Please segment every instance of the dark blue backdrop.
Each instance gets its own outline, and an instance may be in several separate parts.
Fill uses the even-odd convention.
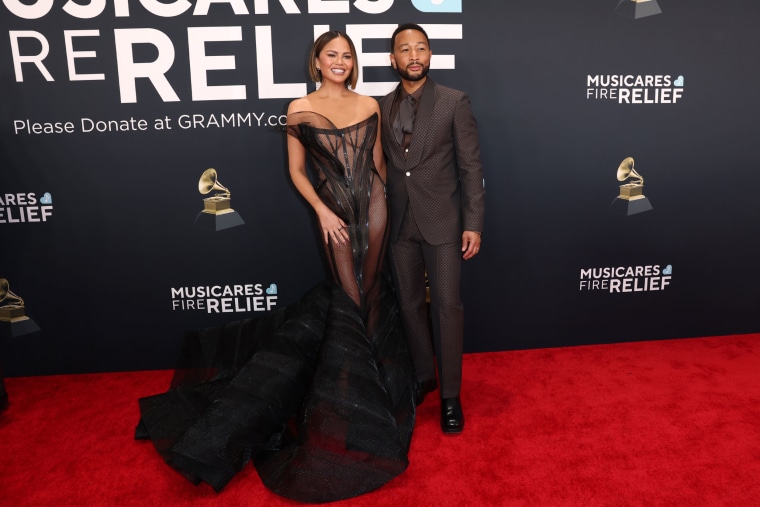
[[[236,285],[256,296],[276,284],[276,308],[294,301],[325,276],[309,211],[288,180],[284,135],[277,125],[293,93],[313,90],[306,71],[307,48],[322,25],[349,31],[361,47],[365,92],[375,93],[396,78],[382,62],[388,51],[387,37],[397,23],[413,21],[431,28],[435,80],[469,92],[479,125],[486,179],[487,213],[481,256],[465,264],[466,350],[482,351],[757,332],[760,271],[756,262],[760,175],[755,147],[759,37],[754,22],[760,12],[756,3],[660,0],[661,14],[635,18],[616,11],[618,0],[487,3],[464,0],[461,12],[438,12],[457,1],[275,2],[211,4],[207,15],[192,15],[204,2],[169,18],[149,12],[150,2],[129,2],[129,16],[110,5],[92,18],[71,16],[57,1],[47,13],[41,1],[24,10],[29,20],[12,13],[9,0],[0,7],[0,199],[0,275],[26,303],[26,314],[41,328],[36,332],[14,336],[10,322],[1,322],[0,348],[6,375],[171,368],[184,330],[257,315],[246,310],[251,299],[234,295]],[[196,183],[205,169],[214,167],[244,225],[214,232],[194,223],[204,204]],[[609,209],[618,194],[617,167],[632,156],[653,210],[625,217]],[[126,98],[128,75],[161,58],[169,59],[165,71],[135,80],[135,101]],[[246,98],[203,100],[202,85],[244,87]],[[594,281],[643,287],[654,276],[664,290],[616,292],[588,289]],[[29,133],[32,124],[70,123],[72,133]],[[189,27],[233,27],[214,31],[205,45]],[[234,311],[215,313],[196,309],[200,298]],[[661,94],[677,94],[675,102],[642,103]],[[98,132],[93,122],[112,120],[116,130]],[[212,298],[197,297],[198,287],[219,287]],[[642,104],[606,98],[639,95]],[[129,119],[145,120],[146,130],[133,130]],[[125,37],[159,42],[126,45]],[[315,13],[319,9],[346,8],[344,13]],[[179,101],[157,92],[169,86]]]

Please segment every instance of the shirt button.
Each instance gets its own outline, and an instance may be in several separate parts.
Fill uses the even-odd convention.
[[[405,150],[405,153],[408,153],[409,151],[409,150],[407,147]]]
[[[406,176],[410,176],[412,174],[408,171],[404,174],[406,174]]]

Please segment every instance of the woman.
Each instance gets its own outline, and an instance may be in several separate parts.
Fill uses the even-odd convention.
[[[405,470],[414,417],[414,373],[383,263],[387,239],[387,208],[383,180],[385,167],[380,140],[378,102],[351,91],[358,78],[355,47],[345,34],[335,31],[322,34],[313,45],[310,58],[310,75],[321,84],[316,91],[291,103],[288,112],[288,166],[294,185],[315,211],[333,277],[296,303],[261,319],[239,321],[221,328],[206,329],[188,341],[183,361],[167,393],[139,400],[142,416],[136,438],[150,438],[168,463],[194,482],[205,481],[218,491],[252,458],[263,483],[277,494],[305,502],[327,502],[353,497],[379,487]],[[317,187],[311,185],[306,169],[307,154],[316,173]]]

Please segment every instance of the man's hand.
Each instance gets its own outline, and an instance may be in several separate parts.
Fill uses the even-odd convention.
[[[481,243],[481,237],[480,233],[473,231],[464,231],[462,235],[462,245],[463,259],[467,260],[475,256],[479,252]]]

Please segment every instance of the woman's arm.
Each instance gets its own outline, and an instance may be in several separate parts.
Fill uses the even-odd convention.
[[[386,181],[386,161],[383,153],[382,138],[382,115],[378,104],[376,100],[372,99],[374,106],[374,110],[378,115],[378,122],[377,135],[373,151],[373,159],[375,167],[384,184]]]
[[[332,237],[334,242],[343,244],[349,240],[346,224],[331,210],[323,203],[317,194],[306,172],[306,150],[301,141],[292,135],[287,134],[288,164],[291,180],[298,191],[316,212],[322,231],[325,243]],[[287,113],[294,107],[292,102]]]

